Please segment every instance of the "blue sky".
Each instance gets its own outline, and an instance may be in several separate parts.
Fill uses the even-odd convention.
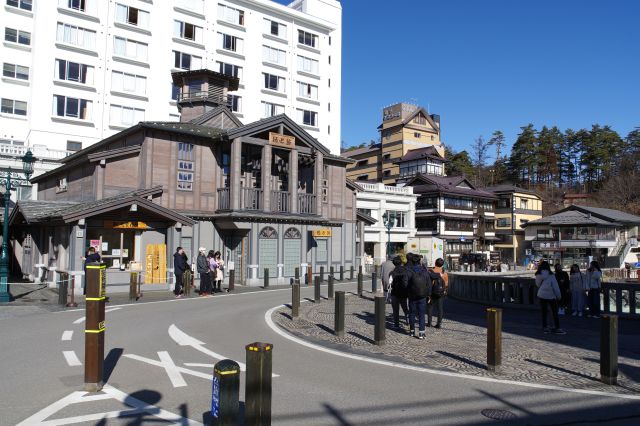
[[[343,0],[342,138],[347,147],[376,138],[382,107],[401,101],[415,102],[440,115],[442,122],[442,140],[457,150],[468,149],[475,138],[482,134],[487,140],[496,129],[503,130],[510,145],[523,125],[532,122],[536,127],[557,125],[560,129],[589,127],[594,123],[609,124],[623,136],[640,123],[640,0],[593,1],[589,0],[448,0],[444,1],[422,0]]]

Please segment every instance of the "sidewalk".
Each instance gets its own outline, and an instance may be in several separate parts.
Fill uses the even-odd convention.
[[[491,373],[486,368],[486,309],[480,305],[446,299],[445,304],[445,317],[441,329],[427,328],[425,341],[410,337],[406,331],[392,331],[391,305],[387,305],[386,345],[379,347],[373,344],[374,322],[374,305],[371,298],[361,298],[347,293],[345,304],[345,337],[339,339],[333,334],[334,300],[301,304],[300,317],[292,321],[289,308],[282,308],[274,312],[273,320],[281,327],[295,335],[321,345],[348,352],[445,371],[517,381],[617,393],[640,393],[640,322],[621,319],[619,330],[619,386],[609,386],[599,382],[599,320],[561,316],[561,326],[567,331],[567,335],[543,334],[539,312],[503,310],[503,364],[499,373]]]

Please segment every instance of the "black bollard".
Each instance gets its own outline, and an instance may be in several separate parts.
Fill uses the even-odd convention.
[[[618,316],[605,314],[601,318],[600,353],[600,373],[602,382],[609,385],[616,385],[618,373]]]
[[[354,268],[353,264],[350,268],[350,280],[353,280],[354,278]]]
[[[374,295],[377,291],[377,274],[378,273],[374,272],[372,274],[372,280],[371,287],[372,289],[371,291]]]
[[[358,269],[358,273],[361,274],[363,273],[363,266],[361,265],[359,265]]]
[[[270,269],[266,268],[264,270],[264,282],[263,286],[264,288],[268,288],[269,286],[269,270]]]
[[[106,293],[105,289],[106,281],[106,265],[97,263],[89,263],[86,267],[86,292],[85,349],[84,390],[88,392],[97,392],[101,390],[103,386],[103,379],[105,324],[105,305]]]
[[[335,271],[333,266],[331,266],[330,269],[329,276],[335,276]]]
[[[297,266],[294,271],[294,282],[299,283],[300,283],[300,270]]]
[[[487,308],[487,367],[489,371],[498,372],[502,362],[502,334],[501,336],[502,328],[502,309],[496,308]]]
[[[246,373],[245,396],[245,425],[250,426],[271,425],[272,375],[272,355],[273,345],[266,343],[256,342],[246,346]]]
[[[320,301],[320,277],[316,276],[315,278],[314,276],[314,301],[315,303],[319,303]]]
[[[385,344],[385,332],[386,300],[385,296],[380,295],[374,297],[375,303],[375,322],[374,341],[376,345],[381,346]]]
[[[320,281],[323,282],[324,280],[324,266],[321,266],[320,269]]]
[[[232,360],[226,359],[215,363],[214,370],[212,389],[211,414],[215,425],[224,426],[234,426],[238,424],[239,420],[239,400],[240,378],[240,368],[239,364]]]
[[[68,282],[66,278],[66,274],[60,273],[60,284],[59,291],[58,304],[62,306],[66,306],[67,304],[68,292]]]
[[[292,286],[292,297],[291,312],[292,318],[295,318],[299,316],[300,294],[300,285],[298,282],[294,282]]]
[[[75,308],[79,305],[75,302],[75,275],[71,275],[70,279],[71,281],[71,289],[70,296],[71,300],[67,303],[66,307],[71,307]]]
[[[337,337],[344,337],[345,311],[345,291],[337,291],[335,294],[336,298],[335,299],[334,326],[335,333]]]
[[[329,275],[328,280],[328,299],[333,299],[334,297],[334,277],[333,275]]]
[[[345,266],[341,265],[339,270],[340,276],[340,281],[343,282],[344,280],[344,267]]]
[[[229,280],[228,291],[231,292],[235,290],[235,272],[234,270],[230,270],[229,273]]]
[[[359,297],[362,297],[363,293],[363,274],[360,272],[359,271],[357,278],[357,292]]]

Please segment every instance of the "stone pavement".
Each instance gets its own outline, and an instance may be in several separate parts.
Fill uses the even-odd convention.
[[[347,294],[345,304],[345,337],[339,338],[333,334],[334,318],[334,301],[324,299],[319,303],[301,303],[299,319],[291,320],[289,307],[274,311],[273,318],[278,325],[295,335],[321,345],[348,352],[445,371],[510,380],[580,389],[633,394],[640,393],[640,323],[632,320],[621,320],[619,338],[619,386],[609,386],[599,382],[599,320],[585,318],[561,316],[561,325],[568,333],[564,335],[543,334],[539,312],[503,310],[503,362],[499,374],[486,370],[486,315],[484,306],[447,299],[445,303],[445,317],[441,329],[427,328],[427,337],[424,341],[412,338],[404,331],[392,331],[391,305],[387,305],[386,345],[379,347],[373,344],[374,322],[374,304],[370,297],[361,298],[353,294]]]

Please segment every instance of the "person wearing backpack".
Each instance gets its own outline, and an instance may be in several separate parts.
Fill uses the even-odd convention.
[[[393,260],[394,269],[391,273],[391,278],[390,290],[392,310],[393,311],[394,329],[400,329],[399,314],[400,307],[402,310],[408,327],[409,324],[408,293],[409,280],[411,273],[402,263],[400,256],[396,256]]]
[[[418,321],[419,329],[418,339],[425,339],[425,317],[427,304],[431,291],[431,282],[429,273],[420,263],[420,257],[416,255],[406,256],[411,264],[410,270],[412,274],[409,280],[408,292],[409,304],[409,313],[410,319],[409,324],[411,337],[416,337],[415,332],[415,322]]]
[[[432,280],[432,284],[431,299],[427,307],[427,327],[431,327],[434,305],[438,310],[437,322],[434,327],[440,329],[443,317],[443,307],[444,299],[448,291],[449,276],[444,270],[444,261],[442,258],[438,258],[435,262],[435,267],[431,269],[432,275],[437,274],[436,278]]]
[[[557,280],[552,272],[548,262],[542,261],[535,275],[535,284],[538,289],[537,296],[540,300],[544,333],[565,334],[567,333],[559,327],[558,302],[561,298],[561,292]],[[548,310],[550,309],[553,317],[554,324],[554,328],[550,329],[547,325]]]

